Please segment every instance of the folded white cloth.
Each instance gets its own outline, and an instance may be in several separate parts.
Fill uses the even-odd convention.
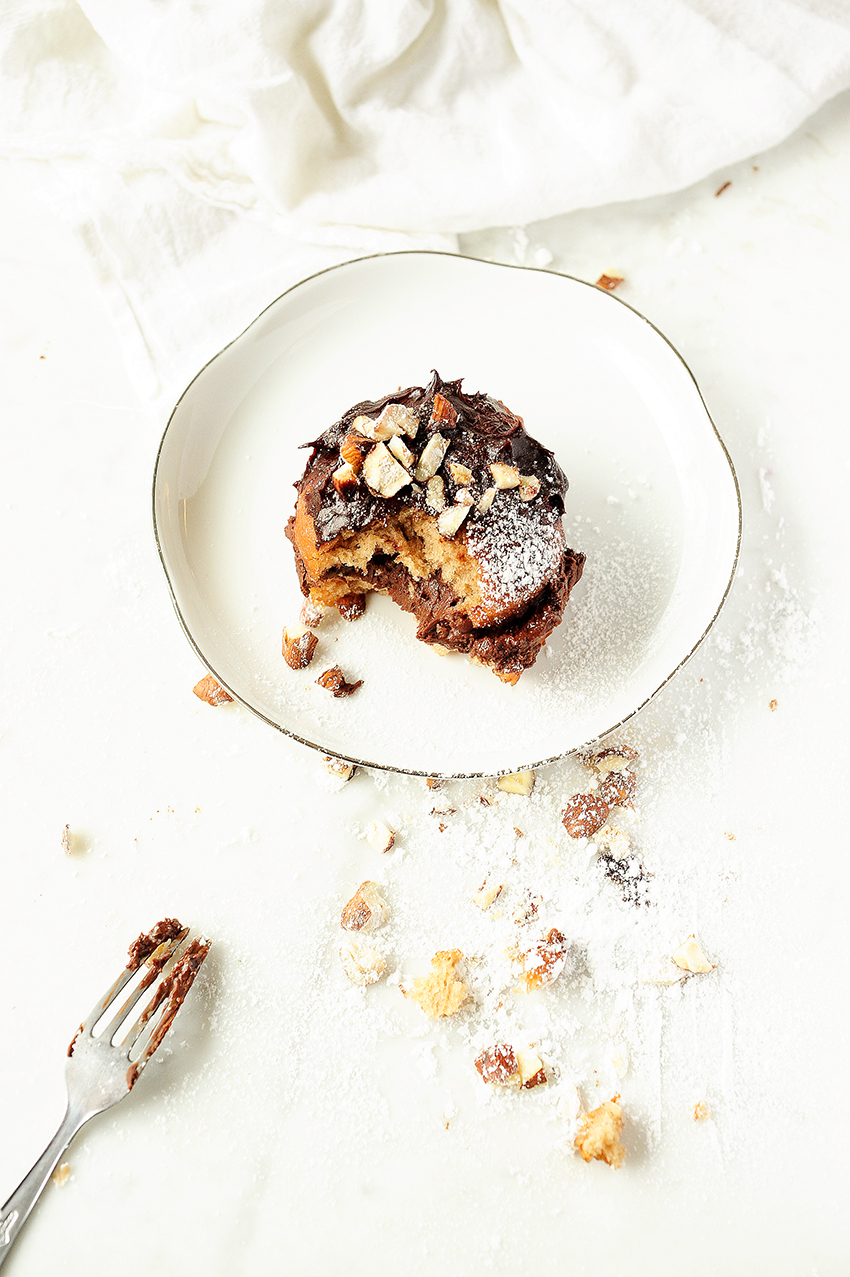
[[[32,180],[78,228],[121,329],[129,369],[144,393],[170,395],[285,287],[329,263],[393,247],[455,247],[457,233],[495,225],[521,225],[573,209],[677,189],[780,140],[828,98],[850,84],[850,6],[841,0],[498,0],[92,0],[9,0],[0,12],[0,152],[26,161]]]

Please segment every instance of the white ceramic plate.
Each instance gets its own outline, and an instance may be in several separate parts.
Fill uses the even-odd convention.
[[[692,654],[715,620],[734,578],[742,515],[735,471],[686,365],[654,327],[616,297],[567,276],[443,254],[412,252],[366,258],[333,268],[301,283],[270,305],[250,327],[200,372],[179,400],[163,436],[154,474],[154,523],[158,546],[180,622],[204,662],[231,694],[275,727],[327,753],[376,767],[435,775],[499,774],[562,757],[613,729],[642,707]],[[463,376],[466,390],[490,392],[523,417],[530,433],[552,448],[570,480],[565,519],[568,543],[588,555],[584,575],[536,666],[512,688],[459,655],[441,657],[413,638],[414,621],[385,598],[374,596],[360,621],[325,620],[315,661],[305,672],[289,671],[280,654],[280,628],[297,617],[301,601],[285,526],[307,455],[298,445],[316,436],[356,401],[377,398],[399,385],[423,384],[434,367],[448,380]],[[314,683],[319,672],[333,663],[364,684],[352,697],[335,700]]]

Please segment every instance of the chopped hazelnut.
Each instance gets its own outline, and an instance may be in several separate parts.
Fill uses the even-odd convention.
[[[484,1050],[476,1058],[474,1062],[475,1067],[485,1083],[499,1085],[520,1085],[520,1075],[516,1053],[509,1043],[495,1045]]]
[[[362,466],[362,477],[373,494],[387,498],[392,497],[410,482],[410,475],[389,451],[383,442],[378,442],[367,456]]]
[[[320,624],[324,617],[326,610],[324,606],[314,603],[308,596],[302,605],[299,616],[299,620],[300,624],[307,628],[315,628]]]
[[[361,884],[357,891],[344,907],[341,917],[341,927],[348,931],[373,931],[384,925],[388,912],[387,904],[377,885],[372,881],[367,880]]]
[[[395,843],[395,834],[385,823],[376,820],[371,822],[366,831],[366,840],[373,848],[383,854],[388,853],[393,847]]]
[[[378,433],[377,438],[397,437],[403,434],[415,439],[420,424],[418,415],[405,405],[392,403],[385,406],[380,415],[377,422],[377,430],[389,432],[385,435]]]
[[[332,474],[332,480],[334,488],[343,499],[347,499],[355,493],[359,485],[359,480],[353,466],[347,462],[342,462]]]
[[[499,896],[504,888],[504,884],[497,880],[485,879],[478,891],[473,897],[474,903],[483,911],[488,910]]]
[[[363,679],[353,683],[347,682],[340,667],[335,665],[322,673],[316,681],[318,685],[330,691],[335,698],[345,697],[350,695],[362,685]]]
[[[519,486],[518,484],[520,498],[524,501],[529,501],[535,498],[540,491],[541,485],[541,481],[537,478],[533,476],[520,476]]]
[[[365,595],[361,593],[355,593],[343,596],[336,600],[335,606],[342,617],[347,621],[351,622],[356,620],[363,615],[366,607]]]
[[[436,475],[428,479],[426,485],[426,503],[431,510],[436,513],[442,512],[446,507],[445,486],[444,481],[441,476]]]
[[[700,1101],[695,1104],[693,1115],[694,1121],[706,1120],[711,1116],[710,1111],[704,1101]]]
[[[493,477],[494,483],[497,489],[509,489],[519,486],[520,482],[520,474],[518,468],[497,462],[490,465],[489,468]]]
[[[516,906],[511,915],[512,921],[518,925],[524,925],[534,920],[537,916],[540,904],[544,903],[541,896],[534,896],[530,892],[526,892],[525,898]]]
[[[543,1062],[535,1052],[529,1048],[516,1050],[516,1056],[520,1083],[523,1088],[530,1089],[542,1084],[546,1084],[548,1080]]]
[[[426,444],[420,456],[419,461],[414,471],[414,478],[418,481],[424,483],[436,474],[442,462],[450,442],[438,433],[434,433]]]
[[[611,807],[634,807],[633,798],[637,779],[632,771],[610,771],[598,790],[598,795]]]
[[[623,1124],[622,1110],[618,1095],[598,1107],[583,1115],[580,1121],[579,1129],[574,1141],[574,1146],[585,1162],[595,1159],[600,1160],[616,1168],[622,1164],[625,1156],[625,1149],[620,1140]]]
[[[387,448],[403,466],[409,471],[416,461],[416,456],[399,435],[389,439]]]
[[[206,675],[193,687],[193,693],[200,699],[212,706],[218,706],[232,701],[232,697],[217,681],[212,675]]]
[[[714,968],[714,964],[710,963],[693,935],[690,935],[674,952],[671,956],[674,963],[679,967],[688,972],[702,974],[711,972]]]
[[[453,426],[457,420],[457,412],[445,397],[437,393],[434,397],[434,401],[431,420],[437,423],[446,423]]]
[[[550,984],[557,978],[566,964],[567,940],[559,930],[552,928],[546,936],[528,951],[519,955],[518,959],[527,991],[539,986]]]
[[[586,756],[586,761],[601,775],[606,775],[610,772],[626,771],[639,757],[637,750],[628,745],[622,744],[614,747],[609,747]]]
[[[593,835],[598,848],[603,851],[607,851],[620,858],[628,854],[631,846],[631,840],[626,833],[612,826],[606,824]]]
[[[526,797],[530,796],[535,784],[535,774],[533,770],[529,770],[499,777],[497,781],[497,787],[504,792],[518,794]]]
[[[492,504],[498,489],[494,486],[485,490],[478,502],[476,508],[479,514],[483,515],[488,512]]]
[[[455,505],[461,505],[472,506],[474,503],[474,499],[468,488],[457,488],[455,494]]]
[[[562,813],[562,821],[570,837],[574,838],[591,837],[605,824],[609,814],[609,805],[602,798],[590,793],[580,793],[570,799]]]
[[[454,505],[443,511],[438,517],[437,525],[440,535],[448,539],[454,538],[470,511],[470,505]]]
[[[355,472],[359,472],[366,455],[371,451],[374,441],[355,431],[350,431],[344,438],[340,446],[340,455],[343,461],[351,465]]]
[[[454,1015],[469,995],[467,984],[455,977],[454,968],[463,956],[460,950],[438,951],[432,960],[432,972],[427,976],[414,979],[412,991],[403,990],[407,996],[418,1003],[426,1015],[432,1018],[444,1017]]]
[[[340,949],[340,957],[345,974],[354,985],[365,986],[376,982],[384,972],[387,964],[385,956],[377,950],[369,948],[354,937],[346,937]]]
[[[447,467],[454,482],[459,486],[465,487],[471,484],[473,480],[473,472],[466,466],[456,462],[448,462]]]
[[[600,275],[596,282],[596,286],[608,291],[612,291],[618,287],[624,280],[624,276],[616,272],[610,271]]]
[[[317,637],[307,628],[301,625],[291,625],[283,627],[282,638],[282,653],[287,664],[291,668],[297,670],[306,668],[313,658],[318,642]]]
[[[341,759],[330,756],[324,756],[322,761],[325,769],[331,776],[341,779],[343,782],[347,782],[352,778],[356,771],[356,766]]]

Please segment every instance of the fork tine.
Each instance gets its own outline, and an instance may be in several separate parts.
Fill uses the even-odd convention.
[[[130,1052],[146,1028],[151,1027],[150,1036],[138,1059],[132,1064],[127,1076],[131,1089],[140,1073],[162,1042],[180,1008],[208,953],[211,945],[209,940],[196,939],[191,942],[168,975],[163,978],[151,1000],[131,1028],[122,1044]],[[158,1019],[152,1021],[159,1011]]]
[[[118,1029],[141,998],[159,976],[176,951],[188,935],[189,928],[185,927],[175,936],[163,941],[145,961],[149,969],[137,987],[126,1000],[106,1027],[103,1036],[107,1041],[111,1041]],[[108,1006],[121,989],[117,989]],[[128,982],[124,979],[121,988]],[[129,975],[134,975],[132,970]]]

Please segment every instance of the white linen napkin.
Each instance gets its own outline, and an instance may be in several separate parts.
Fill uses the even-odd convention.
[[[122,334],[128,368],[144,395],[174,397],[197,369],[286,287],[326,265],[371,252],[400,247],[455,248],[457,233],[497,225],[521,225],[577,208],[671,191],[782,139],[828,98],[850,84],[850,5],[840,0],[444,0],[8,0],[0,16],[0,153],[19,158],[33,185],[76,225]]]

